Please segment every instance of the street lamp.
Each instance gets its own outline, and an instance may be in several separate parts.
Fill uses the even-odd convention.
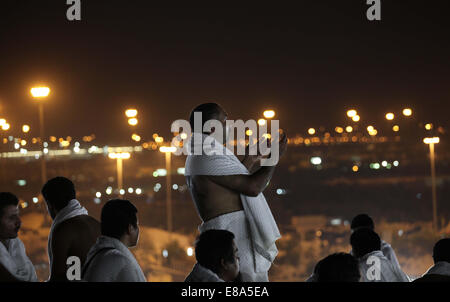
[[[408,108],[404,108],[406,109],[403,109],[403,115],[408,117],[412,115],[412,109]]]
[[[45,153],[43,152],[44,134],[44,110],[43,103],[41,100],[47,97],[49,97],[48,96],[50,92],[50,88],[46,87],[35,87],[31,88],[31,93],[34,98],[38,101],[39,107],[40,132],[40,138],[41,136],[40,144],[40,148],[42,152],[41,163],[41,174],[42,184],[44,185],[46,181],[46,170]]]
[[[137,116],[138,111],[135,109],[128,109],[125,111],[125,115],[129,118],[133,118]]]
[[[387,120],[393,120],[395,116],[394,117],[394,113],[390,112],[391,113],[387,113],[385,116]]]
[[[130,157],[130,153],[128,152],[117,152],[115,153],[113,152],[108,154],[109,159],[116,159],[117,165],[117,176],[118,184],[119,196],[121,197],[124,195],[120,192],[123,192],[123,160],[125,159],[129,159]]]
[[[265,110],[263,113],[264,117],[268,119],[270,119],[274,117],[275,115],[275,111],[273,110]]]
[[[172,231],[172,210],[171,189],[172,191],[171,184],[171,154],[176,151],[176,147],[172,146],[170,147],[166,146],[162,146],[159,148],[160,152],[165,153],[165,161],[167,174],[166,175],[166,196],[167,218],[167,222],[168,232],[171,233]]]
[[[30,130],[30,126],[28,125],[23,125],[22,128],[22,130],[24,133],[28,133]]]
[[[434,144],[438,144],[440,140],[439,137],[428,137],[423,139],[424,143],[429,145],[430,155],[431,172],[432,184],[432,192],[433,214],[433,227],[436,233],[438,231],[437,220],[437,210],[436,189],[436,184],[435,165],[435,161]]]

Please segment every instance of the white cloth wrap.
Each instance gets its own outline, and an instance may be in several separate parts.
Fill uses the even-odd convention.
[[[208,269],[204,267],[198,263],[196,263],[193,268],[191,272],[187,277],[184,282],[224,282],[218,275],[209,269]]]
[[[88,211],[83,207],[80,204],[75,198],[69,201],[68,205],[61,210],[56,216],[51,226],[49,235],[48,240],[48,252],[50,267],[50,273],[52,268],[52,263],[53,257],[51,244],[54,230],[57,225],[71,218],[81,215],[88,215]]]
[[[86,261],[83,268],[84,274],[83,281],[94,282],[146,282],[146,278],[140,266],[134,256],[124,244],[118,239],[103,235],[98,238],[96,242],[91,248],[88,253]]]
[[[26,254],[25,248],[23,243],[18,237],[13,239],[9,239],[7,242],[8,248],[6,248],[4,244],[0,243],[0,263],[16,278],[22,281],[36,282],[38,281],[34,265],[32,263]]]
[[[394,266],[390,260],[383,254],[381,250],[377,250],[367,254],[359,259],[359,265],[361,273],[362,281],[365,282],[375,282],[373,281],[382,282],[410,282],[408,276],[401,270],[399,266]],[[381,280],[368,280],[367,272],[372,265],[367,264],[367,259],[372,256],[377,257],[380,261],[380,274]]]
[[[246,269],[246,265],[251,265],[242,261],[243,255],[248,249],[242,246],[244,241],[248,241],[251,246],[250,251],[253,258],[253,266],[250,270],[257,274],[267,272],[278,253],[278,251],[275,243],[281,236],[275,220],[263,194],[261,192],[258,196],[252,197],[241,194],[240,197],[242,202],[244,215],[231,213],[222,215],[204,223],[199,228],[200,232],[207,229],[228,229],[233,228],[237,243],[241,260],[241,271]],[[247,169],[232,152],[212,137],[203,134],[201,140],[193,138],[197,135],[195,132],[188,144],[193,148],[200,142],[208,138],[211,144],[207,143],[203,146],[204,153],[201,155],[188,154],[185,167],[185,176],[202,175],[215,176],[238,175],[250,175]],[[239,222],[242,228],[232,227]],[[235,215],[239,215],[240,219],[233,219]]]

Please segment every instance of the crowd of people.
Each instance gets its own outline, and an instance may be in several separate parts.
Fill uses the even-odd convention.
[[[190,193],[202,223],[198,229],[200,234],[195,243],[195,254],[197,262],[185,282],[267,282],[269,270],[278,253],[276,242],[281,236],[274,218],[263,194],[273,175],[279,160],[274,165],[261,165],[262,154],[251,155],[248,151],[240,158],[223,145],[230,133],[227,122],[227,112],[216,103],[204,103],[192,110],[189,120],[194,131],[188,144],[194,149],[198,147],[204,151],[199,154],[189,154],[186,159],[185,176]],[[129,282],[146,282],[146,277],[129,248],[137,246],[139,238],[139,226],[136,207],[128,200],[114,199],[107,202],[102,209],[100,222],[88,215],[87,211],[76,198],[75,185],[68,179],[61,176],[48,180],[41,192],[50,215],[53,220],[48,237],[48,250],[50,274],[48,281]],[[403,272],[391,246],[376,234],[373,220],[366,214],[361,214],[352,219],[350,243],[353,249],[348,253],[332,254],[318,262],[307,282],[409,282],[413,280]],[[18,207],[18,198],[11,193],[3,192],[0,197],[0,281],[37,281],[35,268],[27,256],[24,245],[17,235],[21,225]],[[450,238],[443,238],[436,243],[433,250],[434,265],[420,278],[413,282],[438,281],[450,281]],[[288,146],[286,132],[281,131],[277,141],[271,141],[272,146],[277,145],[280,159]],[[208,121],[216,121],[213,127],[205,127]],[[72,265],[80,265],[78,277]],[[195,120],[200,113],[200,121]]]

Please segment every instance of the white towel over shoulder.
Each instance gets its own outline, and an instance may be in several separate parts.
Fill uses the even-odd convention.
[[[56,226],[64,221],[77,216],[82,215],[88,215],[88,211],[83,207],[80,204],[76,199],[72,199],[67,206],[62,209],[56,216],[51,226],[48,241],[48,252],[50,267],[50,272],[51,272],[53,256],[52,251],[51,245],[53,233]]]
[[[203,147],[204,153],[201,155],[188,155],[186,160],[185,171],[185,176],[200,175],[218,176],[233,175],[248,175],[249,171],[247,169],[232,152],[212,137],[203,134],[201,139],[195,139],[195,136],[200,134],[194,133],[188,145],[194,150],[199,143],[205,142]],[[278,253],[275,242],[281,235],[271,211],[263,194],[261,192],[258,196],[252,197],[240,194],[245,214],[248,221],[251,235],[252,244],[257,253],[258,253],[272,263]],[[256,272],[261,271],[256,262],[255,267]]]
[[[26,254],[24,245],[22,241],[18,238],[14,238],[7,241],[8,248],[6,248],[4,244],[0,243],[0,263],[16,278],[22,281],[36,282],[38,281],[34,266]]]

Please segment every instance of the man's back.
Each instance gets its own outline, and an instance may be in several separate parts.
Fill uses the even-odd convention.
[[[86,260],[89,250],[94,244],[101,233],[100,223],[95,219],[87,215],[79,215],[62,222],[56,226],[52,242],[53,260],[51,276],[51,280],[66,280],[66,262],[68,257],[75,256],[79,258],[82,266]]]

